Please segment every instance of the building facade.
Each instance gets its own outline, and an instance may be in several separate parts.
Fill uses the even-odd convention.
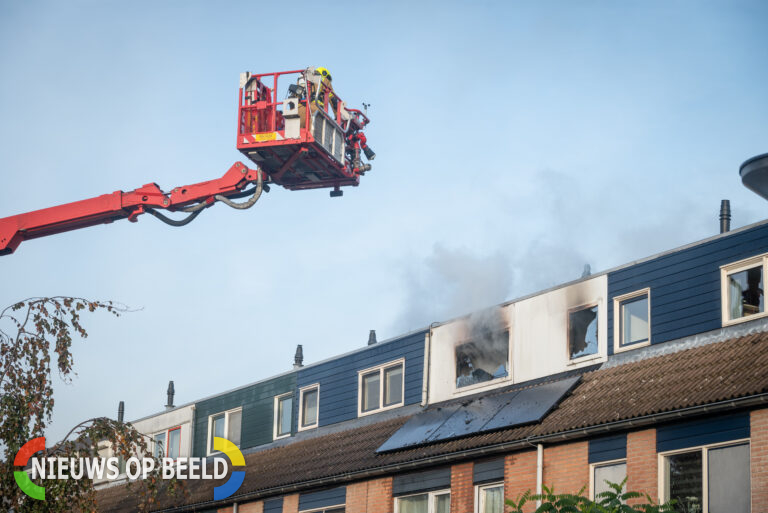
[[[190,451],[199,457],[212,455],[211,436],[225,436],[237,443],[245,455],[247,476],[237,493],[224,501],[213,502],[213,482],[190,482],[191,493],[185,498],[161,498],[157,511],[260,512],[498,513],[505,510],[503,501],[548,487],[560,493],[581,491],[593,498],[607,487],[606,481],[625,482],[627,489],[647,494],[658,501],[677,500],[679,511],[722,512],[768,512],[768,321],[763,290],[768,272],[768,221],[758,223],[449,321],[217,395],[190,405]],[[98,499],[102,511],[134,511],[137,505],[121,486],[99,490]]]

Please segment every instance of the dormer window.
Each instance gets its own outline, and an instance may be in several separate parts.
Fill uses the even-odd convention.
[[[577,308],[569,312],[568,317],[568,345],[570,360],[572,361],[580,358],[597,354],[598,350],[598,305],[589,305],[589,306]]]
[[[375,368],[367,369],[358,373],[358,389],[359,393],[358,402],[359,407],[358,414],[360,416],[384,410],[402,406],[404,402],[403,386],[404,382],[404,360],[402,359]]]
[[[456,375],[456,389],[507,377],[509,373],[509,331],[492,333],[488,331],[474,340],[457,345],[455,349]]]
[[[722,309],[723,324],[727,325],[745,321],[765,315],[764,286],[764,281],[766,273],[766,256],[760,256],[721,267]]]
[[[614,352],[616,353],[650,345],[650,288],[640,290],[613,298],[614,332]]]

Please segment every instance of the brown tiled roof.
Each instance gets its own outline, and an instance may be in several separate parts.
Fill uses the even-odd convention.
[[[246,479],[237,494],[263,495],[281,487],[311,485],[313,481],[331,478],[353,480],[352,474],[378,469],[382,472],[395,473],[398,465],[410,464],[436,456],[453,455],[479,448],[522,441],[527,438],[550,435],[709,404],[768,393],[768,333],[760,333],[586,373],[575,389],[541,423],[476,435],[385,454],[375,452],[409,417],[403,417],[301,441],[246,455]],[[99,490],[97,497],[101,511],[134,511],[136,499],[122,486]],[[158,508],[205,503],[213,498],[213,482],[189,482],[189,494],[185,500],[161,499]]]

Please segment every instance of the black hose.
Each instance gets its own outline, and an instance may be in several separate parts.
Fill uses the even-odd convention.
[[[192,212],[186,217],[180,220],[175,220],[168,217],[160,213],[149,207],[145,207],[145,211],[165,223],[171,226],[178,227],[185,226],[197,217],[202,211],[202,209],[197,210]]]

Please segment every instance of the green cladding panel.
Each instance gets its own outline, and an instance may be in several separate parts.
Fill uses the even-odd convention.
[[[273,432],[274,398],[279,395],[296,391],[296,373],[292,372],[278,377],[247,386],[206,399],[195,404],[195,420],[193,456],[205,456],[208,436],[208,427],[209,417],[218,413],[242,407],[241,450],[269,443],[273,440]]]

